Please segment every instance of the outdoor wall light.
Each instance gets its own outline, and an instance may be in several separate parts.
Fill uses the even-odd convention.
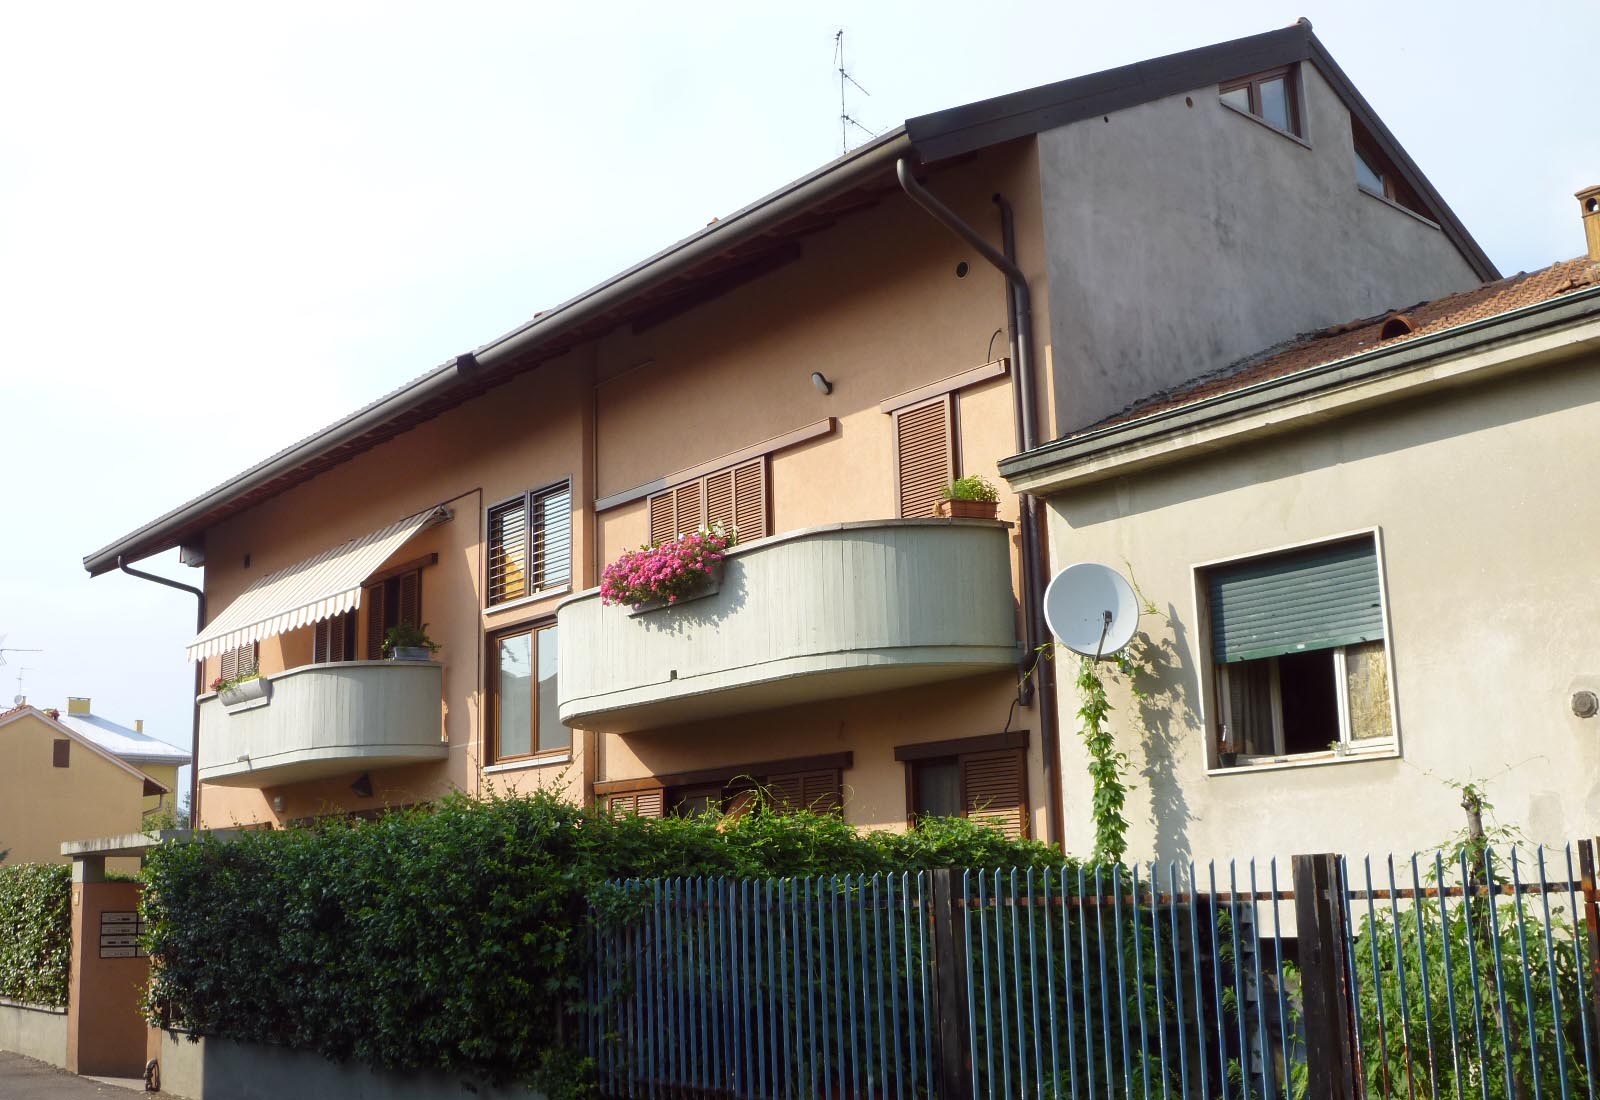
[[[833,387],[831,382],[820,372],[814,371],[810,376],[812,383],[819,391],[825,395],[831,394]]]
[[[271,805],[274,812],[281,813],[285,810],[285,799],[283,795],[280,794],[272,796]]]
[[[370,777],[370,773],[363,772],[349,787],[358,797],[369,798],[373,796],[374,790]]]

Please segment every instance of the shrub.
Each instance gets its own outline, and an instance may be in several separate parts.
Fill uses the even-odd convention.
[[[704,583],[733,541],[733,537],[716,526],[627,552],[605,567],[602,574],[601,595],[604,603],[639,606],[654,599],[675,603]]]
[[[56,1007],[66,1006],[68,996],[71,931],[70,916],[71,900],[70,869],[67,865],[21,864],[0,867],[0,997]]]
[[[962,820],[930,822],[911,835],[859,833],[836,815],[752,813],[736,818],[643,819],[574,807],[549,794],[483,801],[450,798],[428,809],[396,812],[374,822],[330,821],[313,827],[245,833],[229,843],[208,839],[154,849],[147,862],[144,907],[154,968],[145,1008],[152,1021],[207,1036],[294,1047],[395,1070],[434,1069],[556,1087],[540,1070],[570,1074],[572,1035],[588,960],[590,900],[605,897],[607,879],[672,875],[776,876],[972,865],[1043,866],[1061,862],[1043,843],[1008,840],[993,828]]]
[[[998,501],[998,492],[994,485],[981,475],[972,475],[953,480],[945,489],[943,496],[947,500],[993,502]]]

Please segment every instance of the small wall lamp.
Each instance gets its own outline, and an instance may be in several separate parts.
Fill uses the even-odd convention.
[[[833,387],[832,383],[819,371],[813,371],[810,376],[811,381],[818,390],[825,395],[831,394]]]
[[[364,772],[350,785],[350,789],[360,798],[369,798],[373,796],[374,790],[369,773]]]

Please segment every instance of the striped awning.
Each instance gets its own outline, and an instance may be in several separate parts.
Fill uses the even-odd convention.
[[[451,516],[444,507],[435,507],[276,571],[254,583],[209,624],[187,647],[188,660],[194,661],[339,615],[360,606],[363,582],[407,542],[424,529]]]

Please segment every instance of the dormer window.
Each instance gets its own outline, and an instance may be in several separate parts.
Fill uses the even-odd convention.
[[[1226,104],[1258,119],[1274,128],[1297,137],[1303,135],[1293,66],[1287,66],[1224,82],[1219,87],[1220,98]]]
[[[1429,217],[1424,206],[1413,191],[1399,177],[1391,162],[1362,134],[1357,133],[1354,144],[1354,164],[1356,180],[1359,188],[1375,196],[1383,198],[1425,218]]]

